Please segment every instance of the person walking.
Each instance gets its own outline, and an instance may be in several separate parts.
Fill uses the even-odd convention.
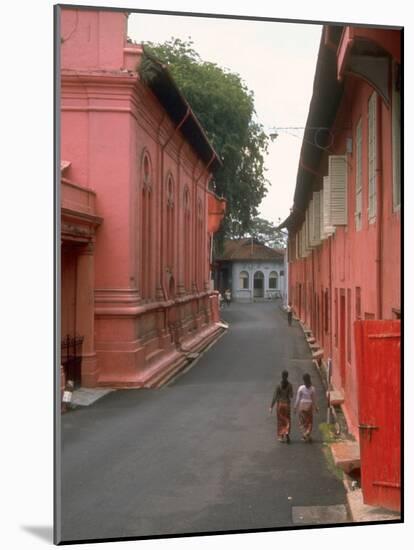
[[[288,371],[284,370],[282,373],[282,380],[277,386],[274,392],[269,412],[271,414],[274,406],[276,403],[277,427],[277,436],[279,441],[283,442],[290,443],[290,429],[291,425],[290,402],[293,395],[293,391],[292,386],[288,380]]]
[[[288,325],[291,326],[292,324],[292,319],[293,313],[292,308],[292,304],[289,302],[286,309],[287,313]]]
[[[221,310],[223,307],[223,296],[221,292],[219,292],[219,309]]]
[[[297,411],[299,415],[299,426],[302,433],[302,439],[305,441],[312,442],[311,434],[313,426],[313,415],[314,409],[317,413],[319,410],[316,404],[316,394],[314,386],[312,384],[310,375],[307,373],[303,375],[303,385],[299,386],[296,397],[294,409],[295,415]]]
[[[230,289],[227,289],[224,294],[225,296],[225,301],[227,306],[229,307],[231,302],[231,293]]]

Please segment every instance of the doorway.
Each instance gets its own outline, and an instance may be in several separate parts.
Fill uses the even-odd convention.
[[[346,365],[345,342],[345,330],[346,332],[345,323],[345,290],[341,288],[340,293],[340,308],[339,315],[340,313],[339,334],[339,350],[340,370],[342,385],[343,388],[345,388],[346,382]]]
[[[254,275],[254,298],[264,298],[264,275],[261,271],[257,271]]]

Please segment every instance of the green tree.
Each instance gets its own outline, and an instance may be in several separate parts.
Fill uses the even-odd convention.
[[[222,68],[213,63],[203,61],[194,49],[192,40],[184,41],[174,38],[162,44],[147,43],[144,48],[167,66],[176,83],[188,101],[223,163],[215,175],[213,190],[220,196],[227,198],[227,212],[219,234],[220,241],[231,235],[233,223],[239,224],[241,231],[246,232],[251,228],[252,220],[259,213],[257,209],[267,191],[267,181],[265,177],[264,156],[267,151],[268,139],[261,126],[255,118],[254,99],[253,91],[249,91],[239,75]],[[143,63],[142,66],[149,75],[151,70],[150,63]]]
[[[232,224],[230,234],[231,238],[247,238],[251,237],[263,243],[272,248],[285,248],[287,243],[287,233],[279,229],[270,221],[259,217],[255,217],[251,221],[250,227],[247,231],[243,231],[239,223],[235,222]]]

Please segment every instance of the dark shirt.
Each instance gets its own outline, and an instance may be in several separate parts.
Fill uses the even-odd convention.
[[[290,400],[293,396],[293,390],[292,385],[288,382],[287,386],[284,389],[280,383],[276,388],[272,399],[271,405],[272,409],[274,405],[277,401],[281,401],[290,403]]]

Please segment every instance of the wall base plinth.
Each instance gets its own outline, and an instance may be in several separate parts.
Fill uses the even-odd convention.
[[[130,351],[98,351],[99,363],[102,367],[98,382],[98,386],[117,388],[158,388],[164,385],[179,372],[189,364],[191,360],[190,355],[201,351],[210,344],[223,332],[223,328],[216,323],[205,328],[193,337],[185,339],[174,349],[159,349],[147,356],[143,357],[143,347],[134,352]]]
[[[97,386],[99,373],[97,358],[96,353],[92,353],[90,354],[82,354],[81,380],[81,386],[86,387],[92,388]]]

